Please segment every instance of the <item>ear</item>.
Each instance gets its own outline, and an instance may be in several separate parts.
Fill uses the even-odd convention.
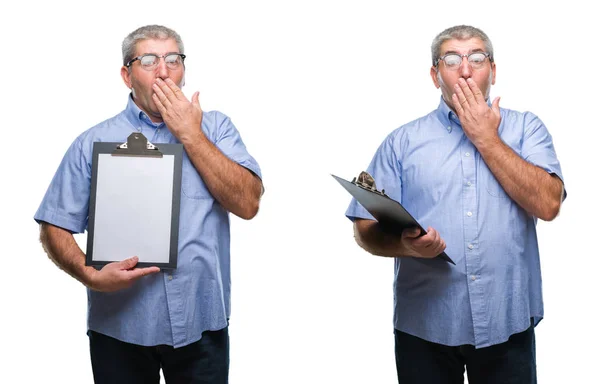
[[[131,77],[129,70],[126,66],[122,66],[121,69],[121,76],[126,86],[130,89],[132,88]]]
[[[492,62],[491,65],[492,75],[492,79],[491,84],[493,85],[495,84],[496,72],[496,67],[495,62]]]
[[[432,66],[430,70],[430,74],[434,84],[437,89],[441,88],[438,80],[438,71],[436,67],[434,66]]]

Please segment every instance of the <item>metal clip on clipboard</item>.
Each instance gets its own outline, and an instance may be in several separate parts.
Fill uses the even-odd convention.
[[[362,171],[357,178],[353,178],[352,183],[359,187],[378,194],[383,196],[390,197],[385,194],[385,190],[383,189],[380,191],[377,190],[374,178],[368,173],[364,171]]]
[[[112,153],[113,156],[143,156],[158,157],[162,159],[163,155],[156,146],[149,142],[145,136],[142,133],[136,132],[130,135],[125,143],[118,145]]]

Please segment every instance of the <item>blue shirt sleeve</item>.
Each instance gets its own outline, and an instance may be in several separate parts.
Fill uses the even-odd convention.
[[[553,173],[563,179],[562,173],[553,144],[551,136],[543,122],[534,114],[527,112],[524,117],[524,135],[521,155],[527,161],[545,170],[550,173]]]
[[[40,206],[35,214],[34,219],[38,222],[47,222],[75,233],[83,233],[87,226],[91,176],[90,154],[85,151],[82,139],[78,137],[70,146],[53,178]]]
[[[401,170],[396,150],[397,145],[398,131],[395,131],[387,137],[380,146],[374,156],[366,171],[374,178],[376,186],[379,191],[383,189],[388,196],[396,201],[401,202],[402,193]],[[373,216],[361,205],[353,197],[346,212],[346,216],[353,221],[356,219],[366,219],[375,220]]]
[[[260,168],[257,162],[248,152],[244,144],[238,131],[227,115],[217,112],[216,117],[217,128],[216,137],[214,142],[221,152],[233,161],[248,169],[262,179]]]

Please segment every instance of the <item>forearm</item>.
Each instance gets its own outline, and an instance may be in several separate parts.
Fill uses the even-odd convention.
[[[479,150],[482,157],[490,170],[506,192],[518,205],[531,214],[543,220],[549,221],[555,218],[559,211],[563,193],[563,185],[561,180],[518,156],[513,150],[498,138],[495,142],[480,146]]]
[[[358,245],[366,251],[374,255],[388,257],[396,257],[405,255],[407,251],[403,246],[401,240],[401,236],[398,234],[393,234],[383,231],[377,221],[357,219],[354,223],[354,236]]]
[[[47,223],[40,224],[40,240],[44,249],[48,256],[57,266],[76,279],[85,285],[91,287],[92,275],[97,271],[92,267],[85,266],[85,255],[79,247],[71,233],[63,229]]]
[[[262,193],[262,184],[259,178],[251,172],[228,158],[200,132],[194,136],[183,138],[182,142],[188,156],[212,195],[225,209],[242,218],[247,219],[253,218],[258,210],[260,197]]]

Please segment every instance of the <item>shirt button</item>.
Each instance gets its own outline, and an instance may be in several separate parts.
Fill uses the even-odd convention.
[[[468,186],[471,186],[472,184],[469,180],[467,183]]]
[[[471,280],[474,281],[476,280],[476,276],[475,275],[471,275]]]
[[[474,248],[473,244],[469,244],[468,247],[468,248],[472,250]]]
[[[168,277],[168,280],[172,280],[173,278],[172,274],[171,276],[170,274]]]
[[[448,132],[451,132],[452,128],[453,127],[449,126],[447,128]]]
[[[465,154],[466,157],[469,157],[470,155],[469,151],[468,153],[467,151]]]
[[[472,212],[468,211],[470,212],[467,212],[467,216],[470,217],[472,216]]]

